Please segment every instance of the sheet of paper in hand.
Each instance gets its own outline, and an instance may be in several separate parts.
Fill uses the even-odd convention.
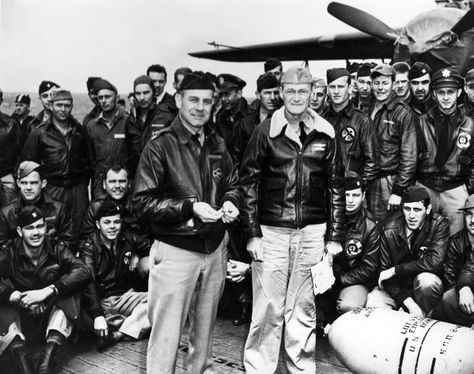
[[[312,275],[314,292],[315,295],[322,294],[328,290],[334,283],[335,279],[332,267],[329,263],[329,257],[326,255],[324,255],[323,259],[315,265],[311,267],[311,271]]]

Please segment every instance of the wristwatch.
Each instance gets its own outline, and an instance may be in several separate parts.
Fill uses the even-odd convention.
[[[53,296],[58,295],[58,291],[56,287],[54,285],[50,285],[49,287],[53,292]]]

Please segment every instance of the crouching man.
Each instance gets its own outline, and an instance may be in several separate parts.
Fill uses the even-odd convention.
[[[449,227],[448,220],[440,215],[431,213],[430,196],[425,188],[416,186],[407,187],[403,195],[402,206],[402,212],[387,222],[384,228],[380,248],[381,272],[379,276],[378,285],[368,296],[367,306],[374,307],[390,307],[396,309],[402,307],[410,313],[421,316],[427,315],[441,298],[443,291],[443,285],[440,277],[449,239]]]
[[[122,210],[119,205],[110,200],[105,200],[96,212],[96,224],[97,228],[81,246],[80,256],[92,273],[92,281],[84,294],[84,306],[89,315],[93,319],[94,331],[98,338],[97,350],[101,351],[125,337],[140,339],[151,328],[147,316],[147,292],[134,292],[130,285],[133,281],[134,273],[137,267],[140,257],[148,255],[148,242],[131,233],[121,231],[122,221]]]
[[[380,230],[374,217],[363,205],[365,194],[365,186],[363,180],[358,174],[351,172],[345,180],[346,217],[344,251],[334,257],[333,266],[336,281],[333,287],[339,290],[339,294],[336,306],[338,313],[342,314],[348,311],[365,306],[369,292],[377,282],[379,262]]]
[[[336,280],[332,288],[325,293],[316,297],[316,303],[318,308],[317,319],[317,328],[325,328],[328,323],[332,323],[339,315],[360,307],[365,307],[368,293],[376,285],[379,267],[379,252],[381,231],[374,217],[363,205],[366,189],[362,176],[354,172],[349,172],[345,180],[346,220],[344,234],[343,251],[336,255],[333,260],[333,270]]]
[[[446,291],[443,295],[441,302],[435,307],[431,316],[433,318],[443,321],[466,326],[471,326],[474,322],[474,258],[473,254],[474,242],[474,195],[471,195],[466,201],[462,210],[464,214],[464,229],[453,235],[450,239],[444,264],[443,279]]]
[[[50,238],[45,237],[46,224],[41,210],[34,206],[26,206],[19,213],[17,230],[20,237],[4,244],[0,249],[0,324],[0,355],[4,350],[9,349],[21,373],[34,373],[44,374],[49,373],[58,346],[64,344],[73,330],[73,321],[78,320],[79,308],[74,295],[86,286],[90,279],[90,273],[85,265],[75,257],[64,242],[53,243]],[[31,368],[25,354],[25,341],[44,333],[46,331],[46,344],[43,348],[35,370]]]

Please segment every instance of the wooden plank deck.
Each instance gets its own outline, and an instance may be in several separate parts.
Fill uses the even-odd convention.
[[[58,358],[58,364],[56,369],[58,374],[139,374],[146,373],[146,356],[147,340],[135,342],[121,342],[102,353],[98,353],[95,349],[95,341],[93,335],[81,335],[80,341],[76,344],[67,344],[61,351]],[[216,325],[214,337],[214,351],[215,373],[220,374],[241,374],[245,372],[242,361],[243,349],[249,325],[234,327],[229,320],[219,318]],[[317,339],[317,374],[347,374],[351,373],[336,358],[326,339]],[[176,374],[186,374],[187,334],[182,339],[179,349]],[[0,374],[16,374],[8,357],[3,357],[0,361]],[[279,367],[278,374],[284,374],[284,370]]]

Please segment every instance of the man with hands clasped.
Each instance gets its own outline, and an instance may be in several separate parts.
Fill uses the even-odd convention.
[[[401,307],[413,315],[427,316],[440,299],[443,293],[443,284],[441,280],[442,268],[449,240],[449,226],[447,218],[431,212],[430,196],[424,187],[413,186],[406,189],[402,198],[402,211],[387,222],[384,226],[380,249],[381,269],[378,281],[378,285],[368,296],[366,307],[381,307],[397,309]]]
[[[34,373],[44,374],[49,373],[58,346],[64,344],[73,330],[73,321],[78,320],[79,306],[74,295],[86,286],[90,279],[90,274],[86,266],[70,251],[65,242],[59,241],[55,243],[49,238],[45,236],[46,228],[45,220],[40,209],[31,205],[23,208],[18,215],[18,233],[20,237],[4,244],[0,248],[0,313],[0,354],[6,349],[10,350],[21,373],[25,374]],[[30,365],[25,352],[25,341],[35,336],[46,334],[46,343],[43,347],[41,355],[34,370]]]
[[[132,199],[137,215],[148,228],[155,240],[150,251],[148,315],[152,327],[148,346],[147,361],[147,372],[155,374],[174,373],[180,339],[187,317],[190,324],[190,338],[187,371],[192,374],[212,372],[212,339],[218,304],[224,288],[227,258],[227,243],[226,224],[235,220],[239,213],[239,195],[237,187],[237,176],[223,140],[209,124],[215,87],[209,73],[196,72],[185,75],[175,98],[179,113],[173,123],[153,137],[144,148],[136,174],[134,193]]]

